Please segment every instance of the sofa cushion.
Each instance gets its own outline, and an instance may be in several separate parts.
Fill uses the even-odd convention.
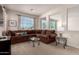
[[[21,36],[26,36],[27,34],[27,32],[21,32]]]

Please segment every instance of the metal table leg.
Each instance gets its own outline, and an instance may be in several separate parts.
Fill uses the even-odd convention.
[[[32,43],[33,41],[33,47],[35,47],[35,41],[33,39]]]
[[[40,40],[38,40],[38,47],[40,44]]]
[[[63,45],[64,49],[65,49],[67,45],[67,41],[66,39],[64,46]]]

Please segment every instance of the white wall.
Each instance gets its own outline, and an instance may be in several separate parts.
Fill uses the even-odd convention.
[[[68,14],[68,20],[69,18],[68,23],[68,27],[69,31],[79,31],[79,26],[78,28],[79,22],[79,7],[77,6],[78,7],[71,8],[69,9]]]
[[[0,36],[2,36],[2,32],[5,31],[6,31],[6,20],[7,18],[6,13],[6,9],[2,7],[3,12],[2,16],[3,14],[3,26],[0,26]]]
[[[63,36],[69,38],[67,40],[67,44],[70,46],[74,47],[79,48],[79,31],[71,31],[67,32],[63,32]]]
[[[7,11],[7,17],[8,15],[7,21],[9,22],[11,20],[15,20],[17,22],[16,26],[17,24],[17,26],[13,27],[9,26],[9,23],[8,24],[7,28],[8,26],[8,30],[17,30],[18,28],[18,15],[17,16],[16,12],[12,11],[8,10],[10,11]]]
[[[40,21],[39,17],[36,17],[35,20],[35,29],[38,30],[40,29]]]

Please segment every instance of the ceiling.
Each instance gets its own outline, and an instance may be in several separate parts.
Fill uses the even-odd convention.
[[[57,8],[67,8],[75,6],[76,5],[70,5],[66,4],[68,5],[56,4],[8,4],[3,6],[7,7],[5,8],[12,10],[21,12],[35,15],[41,15],[51,10],[55,10]]]

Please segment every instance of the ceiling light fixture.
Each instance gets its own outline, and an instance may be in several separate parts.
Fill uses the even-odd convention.
[[[30,11],[34,11],[34,9],[30,9]]]

